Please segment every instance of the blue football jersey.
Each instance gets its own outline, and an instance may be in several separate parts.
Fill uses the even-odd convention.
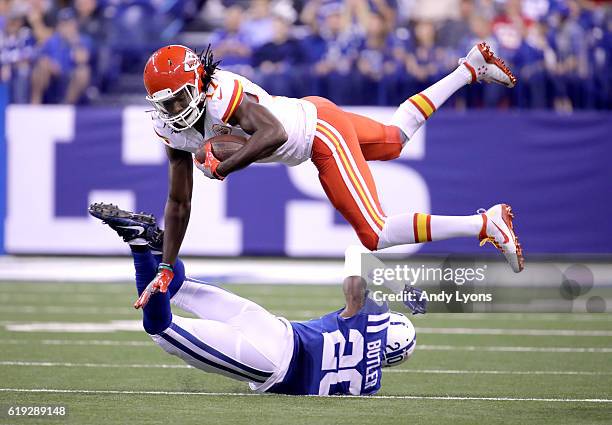
[[[320,318],[304,322],[291,322],[294,333],[294,348],[293,357],[284,379],[270,388],[268,392],[299,395],[333,395],[337,394],[356,395],[372,395],[380,389],[382,374],[381,370],[389,323],[389,309],[387,303],[379,304],[366,296],[365,306],[354,316],[346,319],[340,316],[342,309],[330,313]]]

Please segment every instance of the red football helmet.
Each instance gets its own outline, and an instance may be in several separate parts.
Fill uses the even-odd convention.
[[[148,93],[146,99],[152,103],[159,114],[160,118],[172,128],[177,131],[181,131],[193,126],[204,113],[205,90],[203,81],[205,72],[202,62],[193,50],[181,45],[169,45],[159,49],[151,55],[145,66],[143,78],[145,87]]]

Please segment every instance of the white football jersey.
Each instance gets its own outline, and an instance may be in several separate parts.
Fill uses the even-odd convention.
[[[213,78],[206,92],[206,107],[204,127],[204,135],[192,127],[177,133],[162,121],[155,111],[152,115],[154,128],[159,137],[170,147],[194,153],[210,138],[222,134],[230,134],[249,137],[239,126],[232,126],[227,123],[241,102],[245,93],[252,95],[258,103],[267,108],[282,124],[288,136],[288,140],[270,156],[257,162],[279,162],[291,166],[297,165],[310,158],[312,145],[316,127],[317,115],[316,107],[310,102],[299,99],[277,96],[272,96],[263,89],[243,76],[226,71],[218,70],[213,74]]]

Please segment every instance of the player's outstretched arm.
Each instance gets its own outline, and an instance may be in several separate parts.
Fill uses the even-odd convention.
[[[165,209],[164,222],[165,220],[164,245],[162,262],[168,264],[174,264],[178,255],[187,227],[190,216],[193,181],[193,166],[192,157],[189,152],[173,149],[166,146],[166,151],[169,161],[169,191]]]
[[[249,100],[248,96],[245,96],[241,103],[235,111],[229,121],[233,125],[239,125],[246,133],[251,135],[248,142],[239,150],[229,158],[219,164],[216,170],[217,173],[224,177],[235,171],[244,168],[257,160],[264,158],[270,155],[286,142],[288,137],[284,128],[278,119],[263,106]]]
[[[166,147],[167,155],[169,159],[169,192],[165,210],[165,226],[162,261],[159,265],[156,276],[147,286],[134,304],[134,308],[144,308],[152,295],[158,292],[165,293],[174,277],[174,266],[189,222],[193,181],[192,158],[190,153]]]

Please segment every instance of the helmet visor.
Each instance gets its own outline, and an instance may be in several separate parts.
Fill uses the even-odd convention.
[[[176,131],[182,131],[193,126],[198,121],[205,111],[203,104],[205,98],[204,94],[199,92],[196,86],[192,84],[186,84],[173,93],[168,89],[156,93],[151,96],[146,97],[154,106],[159,113],[159,118]]]
[[[169,118],[178,116],[186,110],[195,99],[196,95],[194,86],[189,84],[184,86],[175,93],[164,99],[155,102],[158,109]]]

